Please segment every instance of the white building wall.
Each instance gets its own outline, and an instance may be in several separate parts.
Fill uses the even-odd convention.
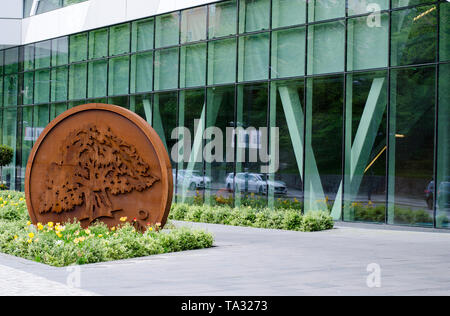
[[[21,44],[21,29],[23,13],[23,0],[0,0],[0,48],[7,46],[15,46]]]
[[[22,44],[26,44],[71,34],[110,25],[137,19],[164,13],[176,10],[218,1],[216,0],[91,0],[27,18],[22,20],[22,31],[21,40]],[[1,1],[12,1],[10,0],[0,0]]]

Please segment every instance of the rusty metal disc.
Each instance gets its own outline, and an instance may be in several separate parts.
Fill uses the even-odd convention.
[[[52,121],[42,132],[31,151],[27,165],[25,181],[25,191],[28,210],[33,223],[64,222],[79,220],[84,228],[96,221],[102,221],[110,227],[119,225],[125,220],[134,224],[136,228],[143,231],[149,225],[164,225],[169,214],[173,191],[173,177],[169,156],[160,138],[151,126],[135,113],[117,106],[104,104],[86,104],[68,110]]]

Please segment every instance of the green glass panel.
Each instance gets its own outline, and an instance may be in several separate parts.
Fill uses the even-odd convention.
[[[386,174],[387,124],[387,88],[388,90],[386,71],[370,73],[352,74],[347,75],[347,90],[345,124],[345,162],[344,185],[344,221],[385,222],[386,206]]]
[[[51,101],[54,102],[64,101],[67,100],[67,86],[68,80],[67,71],[67,67],[60,67],[56,68],[52,68],[52,74],[51,95],[52,93]]]
[[[237,4],[236,0],[213,4],[209,6],[209,37],[214,38],[236,34],[237,12]]]
[[[130,96],[130,110],[142,117],[145,120],[150,124],[152,124],[152,102],[153,104],[152,98],[152,94],[144,94],[140,95],[136,95]]]
[[[4,77],[2,76],[0,76],[0,107],[3,106],[3,85]],[[1,109],[0,111],[1,113]]]
[[[133,55],[131,61],[131,93],[136,93],[143,92],[152,91],[153,77],[153,52],[144,53]]]
[[[196,44],[198,45],[184,46],[181,49],[181,61],[180,80],[180,84],[181,88],[198,86],[205,85],[206,77],[206,44]]]
[[[348,70],[356,70],[372,68],[388,67],[388,55],[389,49],[388,45],[389,23],[389,18],[388,14],[381,14],[378,20],[368,24],[367,17],[356,18],[348,20],[348,35],[347,66]]]
[[[50,67],[51,61],[51,41],[47,41],[43,42],[40,42],[35,44],[35,69],[46,68]]]
[[[64,65],[68,63],[68,37],[62,37],[52,41],[52,66],[57,66]]]
[[[306,22],[306,4],[307,0],[272,0],[272,28],[283,27],[293,25],[302,24]]]
[[[4,51],[2,50],[0,50],[0,76],[4,75],[3,74],[4,68]]]
[[[240,0],[240,15],[239,29],[240,33],[249,32],[268,29],[270,25],[270,0]]]
[[[4,51],[4,73],[7,74],[11,74],[16,73],[18,72],[19,58],[19,49],[17,48],[11,48],[13,49],[8,49]]]
[[[127,109],[129,108],[128,103],[128,96],[118,96],[116,97],[108,97],[108,98],[106,103],[116,105]],[[105,103],[106,102],[102,102],[101,103]],[[100,103],[100,102],[98,102],[96,103]]]
[[[372,0],[368,1],[354,0],[348,0],[348,15],[357,15],[362,14],[373,13],[368,17],[366,17],[367,20],[371,20],[377,16],[377,12],[383,10],[389,10],[389,0]]]
[[[34,59],[35,49],[34,44],[32,44],[24,46],[24,63],[23,61],[24,67],[24,71],[33,70],[34,68]]]
[[[83,34],[78,34],[70,36],[70,62],[74,62],[87,60],[87,47],[88,43],[87,40],[88,34],[86,33],[81,33]]]
[[[261,33],[263,34],[252,35],[239,38],[239,81],[246,81],[266,79],[268,78],[269,68],[269,33]]]
[[[425,194],[434,184],[433,180],[434,168],[435,108],[435,85],[436,71],[435,67],[422,68],[400,69],[391,71],[391,92],[389,136],[389,152],[388,215],[388,223],[392,224],[428,226],[433,224],[432,212],[434,205],[432,196]]]
[[[434,6],[420,7],[392,12],[391,62],[393,66],[415,64],[434,62],[436,58],[437,30],[437,17],[436,10],[433,10]]]
[[[450,209],[450,123],[450,82],[448,79],[450,76],[450,64],[443,64],[439,66],[439,102],[438,125],[438,139],[437,172],[437,199],[436,203],[437,209],[437,216],[436,221],[437,227],[441,227],[450,228],[450,213],[448,212]]]
[[[227,40],[213,41],[208,43],[209,47],[208,52],[208,84],[213,84],[234,83],[236,80],[236,39],[225,39]]]
[[[32,123],[33,121],[33,106],[22,107],[22,133],[23,137],[22,142],[22,168],[26,168],[27,161],[33,145],[33,143],[36,139],[34,136],[34,131]]]
[[[34,73],[32,72],[27,72],[23,74],[25,75],[24,76],[23,83],[24,81],[23,90],[23,104],[33,104],[33,100],[34,82]]]
[[[173,48],[169,49],[161,50],[156,51],[155,60],[155,90],[173,89],[178,87],[178,48]]]
[[[294,76],[300,76],[305,74],[305,28],[301,28],[272,32],[272,78],[278,78]]]
[[[41,134],[42,130],[46,127],[49,122],[49,105],[47,104],[41,104],[43,105],[34,106],[33,119],[33,125],[35,129],[35,134],[36,138]]]
[[[156,27],[155,42],[156,48],[164,47],[168,46],[177,45],[179,42],[179,13],[178,12],[160,16],[156,17]]]
[[[67,105],[64,101],[64,103],[61,103],[51,104],[50,111],[50,119],[52,120],[67,110]]]
[[[450,21],[450,3],[446,2],[447,3],[441,3],[440,6],[440,61],[446,61],[450,60],[450,23],[447,21]]]
[[[311,22],[332,19],[346,16],[345,15],[345,8],[346,0],[313,0],[309,2],[308,11],[308,20]]]
[[[434,2],[434,0],[392,0],[392,7],[394,8],[410,6],[422,4],[427,3]]]
[[[132,52],[142,51],[146,50],[153,49],[154,41],[154,18],[142,20],[133,22],[132,27]]]
[[[343,93],[344,77],[340,75],[336,76],[319,78],[308,78],[306,91],[307,95],[306,115],[305,154],[305,212],[318,211],[332,211],[335,207],[340,214],[342,197],[340,187],[342,183],[342,157],[343,115]]]
[[[3,105],[6,107],[7,106],[16,106],[17,104],[18,82],[18,76],[16,75],[9,75],[4,77],[4,101]]]
[[[308,74],[314,74],[340,72],[344,71],[345,55],[345,25],[343,21],[334,22],[314,25],[309,27],[308,36]]]
[[[114,58],[109,60],[109,66],[108,95],[114,95],[129,94],[129,56],[124,57],[120,57]]]
[[[237,157],[236,168],[236,177],[227,178],[227,183],[233,183],[234,179],[235,202],[236,206],[246,205],[246,202],[254,195],[258,196],[258,206],[264,208],[267,204],[267,200],[265,194],[267,186],[266,179],[260,175],[263,163],[258,159],[254,159],[263,139],[258,135],[260,135],[255,129],[267,127],[268,93],[268,84],[245,85],[238,86],[238,102],[236,106],[237,118],[237,125],[247,130],[237,131],[236,152]],[[244,157],[250,157],[247,159],[241,159]]]
[[[3,130],[2,144],[11,147],[13,150],[13,157],[12,162],[10,165],[2,167],[2,178],[3,184],[6,184],[10,190],[15,190],[15,169],[16,171],[15,163],[16,159],[17,121],[17,107],[12,108],[5,108],[3,114]]]
[[[109,52],[110,56],[122,54],[130,52],[130,23],[120,25],[111,27],[110,30],[110,35]]]
[[[107,70],[108,64],[107,60],[100,60],[98,61],[90,62],[88,66],[88,98],[99,97],[106,96],[107,92]]]
[[[39,14],[54,10],[59,8],[62,7],[62,1],[60,0],[39,0],[41,1],[37,2],[37,9],[36,14]]]
[[[196,8],[182,11],[181,24],[181,43],[184,43],[198,41],[206,39],[206,28],[207,6]]]
[[[50,70],[41,70],[35,72],[35,87],[34,94],[35,92],[34,102],[37,103],[47,103],[49,102],[50,92]]]
[[[83,99],[86,98],[86,89],[87,63],[82,63],[84,64],[79,64],[71,65],[69,71],[69,100]]]
[[[275,81],[271,83],[270,128],[278,128],[279,138],[273,137],[270,138],[270,148],[273,157],[277,148],[279,153],[278,155],[280,163],[278,170],[271,170],[268,179],[268,204],[269,208],[293,208],[300,212],[303,208],[302,202],[303,200],[303,162],[304,140],[304,80]]]
[[[89,32],[89,58],[92,59],[102,58],[107,56],[108,54],[108,29],[103,29],[97,30]]]

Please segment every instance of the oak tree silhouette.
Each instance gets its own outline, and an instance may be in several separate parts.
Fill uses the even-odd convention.
[[[109,127],[102,129],[93,124],[90,124],[69,134],[62,144],[60,161],[52,163],[48,170],[47,178],[45,182],[46,190],[41,199],[40,213],[46,213],[50,212],[59,213],[70,211],[86,203],[78,221],[87,219],[91,222],[101,217],[113,217],[112,212],[116,211],[113,207],[108,194],[117,195],[129,193],[135,190],[141,192],[151,187],[159,178],[151,173],[150,167],[142,158],[133,145],[128,144],[114,134]]]

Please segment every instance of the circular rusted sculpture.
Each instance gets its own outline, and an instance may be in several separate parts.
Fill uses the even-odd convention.
[[[80,221],[83,227],[87,227],[97,219],[111,227],[120,224],[125,218],[143,232],[147,226],[164,225],[169,214],[173,191],[173,177],[169,156],[159,136],[147,122],[133,112],[117,106],[104,104],[87,104],[70,109],[59,116],[46,127],[36,142],[30,154],[26,170],[25,191],[28,210],[33,223],[66,222],[76,219]]]

